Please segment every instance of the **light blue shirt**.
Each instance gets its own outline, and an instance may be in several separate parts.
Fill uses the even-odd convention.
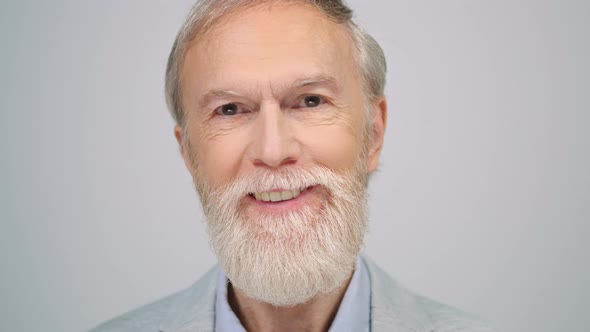
[[[336,316],[328,332],[342,332],[355,331],[366,332],[370,331],[370,321],[371,285],[367,268],[359,256],[356,261],[355,270],[341,303]],[[215,309],[215,331],[220,332],[246,332],[246,331],[235,314],[230,307],[227,298],[227,288],[228,282],[224,272],[220,269],[216,290]]]
[[[407,332],[427,331],[450,332],[497,332],[489,324],[474,316],[411,292],[404,288],[368,258],[361,256],[357,262],[355,272],[330,330],[334,332],[338,331]],[[245,331],[227,303],[226,277],[220,273],[220,267],[216,266],[188,288],[111,320],[100,325],[90,332],[132,332],[143,331],[186,332],[191,331],[208,332],[221,331]]]

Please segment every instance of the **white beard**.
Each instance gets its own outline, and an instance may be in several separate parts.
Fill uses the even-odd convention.
[[[212,191],[199,174],[194,175],[195,183],[201,198],[207,221],[211,246],[232,285],[254,299],[277,306],[291,306],[304,303],[319,294],[331,292],[342,286],[353,270],[356,258],[362,246],[367,226],[367,199],[366,188],[367,174],[365,164],[361,162],[352,170],[340,175],[324,167],[316,166],[307,169],[287,168],[274,171],[259,169],[248,176],[237,180],[226,186]],[[327,194],[319,209],[308,206],[288,213],[261,215],[254,220],[245,214],[244,203],[248,192],[261,192],[277,188],[291,189],[308,187],[319,184]]]

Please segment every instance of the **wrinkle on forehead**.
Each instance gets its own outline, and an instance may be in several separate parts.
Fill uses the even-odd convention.
[[[214,40],[218,35],[226,32],[236,21],[244,33],[254,32],[261,36],[280,31],[282,27],[288,26],[289,33],[298,33],[301,35],[307,35],[310,31],[317,35],[323,34],[334,36],[334,31],[340,31],[352,41],[349,33],[346,29],[343,24],[335,22],[329,18],[317,8],[310,4],[303,1],[294,1],[277,3],[273,1],[265,1],[262,3],[237,10],[222,17],[201,37],[201,41],[195,40],[193,42],[200,42],[205,39]],[[267,21],[263,25],[249,24],[258,20],[264,20],[269,17],[282,19]],[[314,20],[297,20],[299,18],[307,15],[314,18]],[[285,25],[277,24],[273,21],[289,22]],[[290,13],[285,16],[285,12]]]
[[[240,72],[259,68],[259,74],[269,73],[265,83],[259,82],[249,82],[263,84],[267,87],[283,83],[276,82],[275,71],[268,63],[279,59],[290,60],[282,65],[282,70],[293,68],[293,73],[324,72],[336,65],[340,66],[333,74],[342,79],[342,75],[359,75],[354,58],[355,47],[348,30],[342,25],[329,20],[317,9],[309,5],[295,5],[275,4],[271,6],[258,6],[229,15],[205,36],[194,41],[186,56],[201,58],[206,61],[189,61],[193,64],[197,62],[202,65],[190,71],[220,81],[232,81],[233,77],[227,77],[229,73],[234,73],[238,81]],[[233,71],[221,73],[216,69],[227,65],[235,67]],[[189,77],[183,76],[183,84],[189,80],[198,80],[200,75]],[[240,67],[240,58],[249,64],[249,68]],[[199,82],[203,85],[209,82]]]

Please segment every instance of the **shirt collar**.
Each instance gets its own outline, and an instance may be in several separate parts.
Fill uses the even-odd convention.
[[[355,270],[341,303],[335,318],[329,330],[330,332],[353,331],[369,331],[370,321],[371,284],[367,268],[359,256],[356,261]],[[218,275],[216,290],[215,309],[215,331],[224,332],[246,332],[246,331],[235,314],[230,308],[227,297],[228,281],[224,272],[220,269]]]
[[[222,332],[246,332],[246,331],[235,314],[229,306],[227,293],[228,287],[228,280],[223,270],[219,270],[218,280],[216,288],[215,311],[215,331]]]

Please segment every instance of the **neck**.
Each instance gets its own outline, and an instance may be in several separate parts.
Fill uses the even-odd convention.
[[[335,317],[352,276],[352,272],[342,286],[333,292],[326,294],[318,294],[306,303],[288,307],[279,307],[255,300],[248,297],[238,289],[229,284],[228,289],[228,300],[230,306],[244,327],[248,331],[264,332],[271,331],[304,331],[308,332],[323,331],[327,331]]]

